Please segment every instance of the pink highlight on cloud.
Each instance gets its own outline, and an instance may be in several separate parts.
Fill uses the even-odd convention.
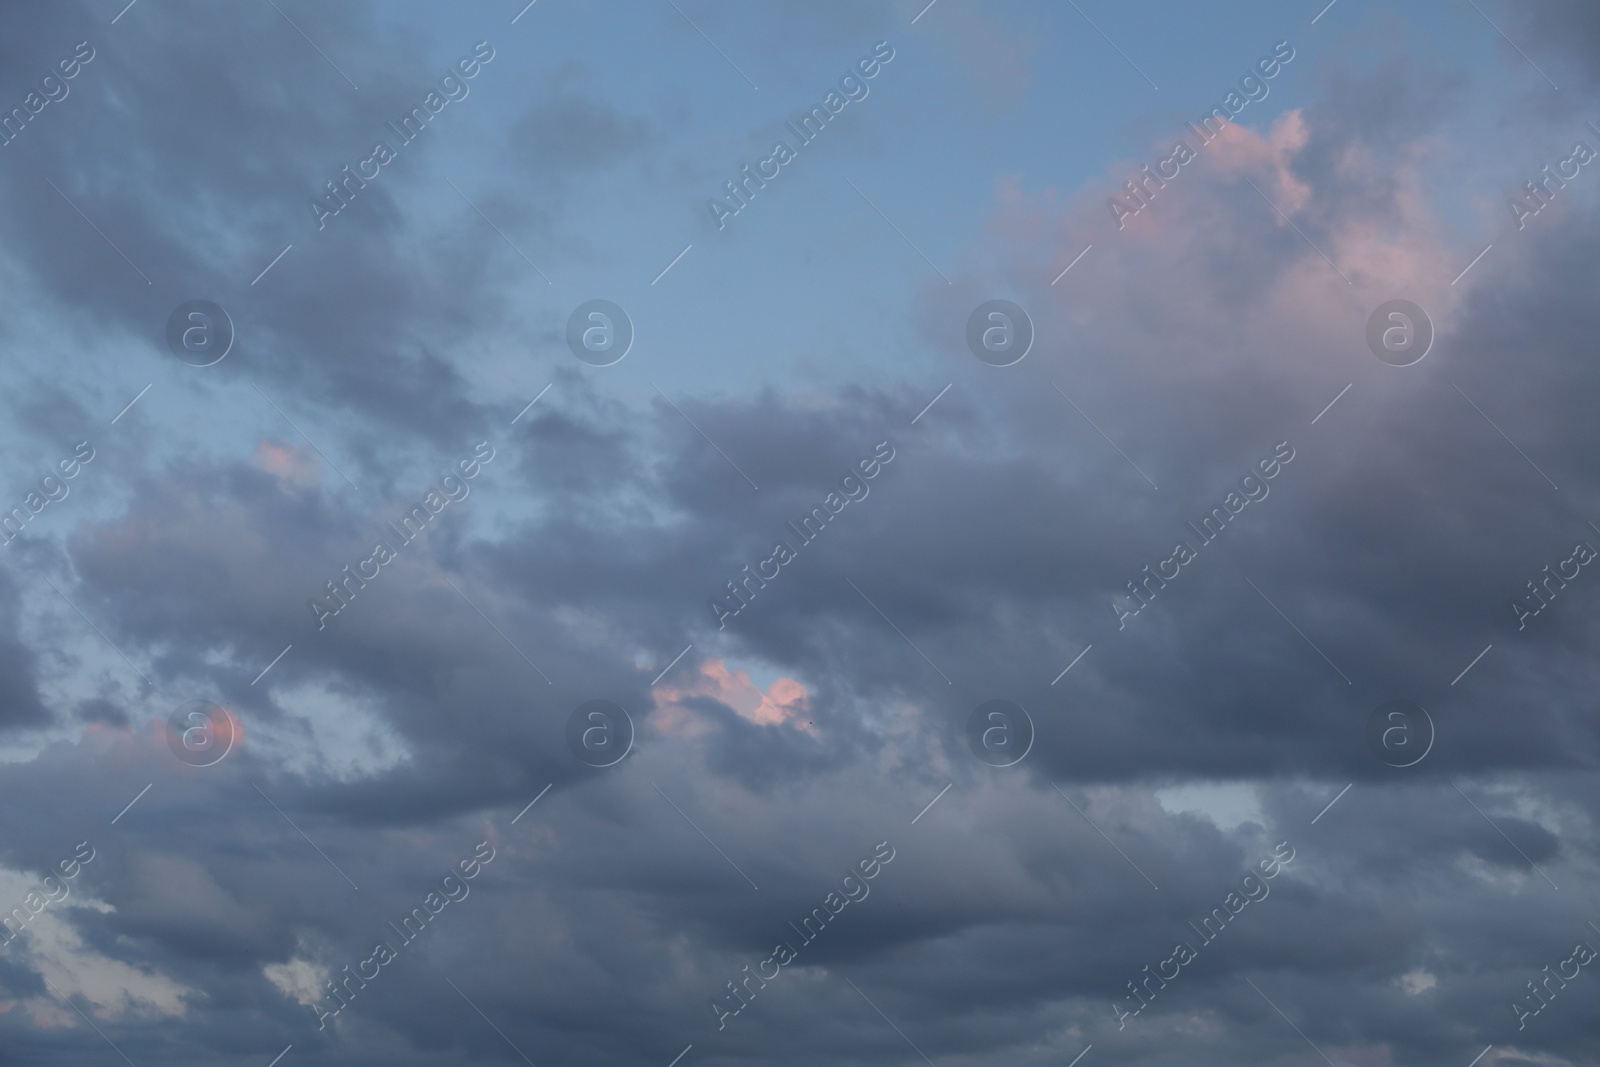
[[[752,681],[746,669],[731,670],[721,659],[712,658],[701,662],[696,673],[686,682],[658,685],[657,705],[662,710],[657,719],[660,728],[669,733],[693,734],[700,732],[703,722],[682,702],[693,697],[710,697],[729,706],[746,721],[764,725],[788,725],[810,733],[817,732],[811,716],[809,691],[800,681],[787,677],[779,677],[764,691]]]
[[[1309,142],[1310,135],[1302,110],[1294,109],[1280,116],[1265,135],[1250,127],[1231,122],[1226,124],[1200,154],[1200,161],[1224,173],[1243,173],[1254,178],[1264,170],[1270,173],[1270,181],[1262,188],[1286,214],[1293,215],[1309,202],[1312,191],[1310,185],[1296,179],[1289,167],[1293,159]]]
[[[1438,145],[1427,137],[1407,146],[1398,161],[1356,140],[1341,145],[1330,164],[1308,169],[1302,160],[1321,139],[1312,115],[1294,108],[1264,128],[1230,121],[1202,147],[1192,128],[1181,127],[1133,160],[1122,160],[1075,189],[1027,189],[1014,177],[998,180],[987,231],[1023,253],[990,267],[1017,288],[1052,294],[1034,315],[1042,333],[1053,327],[1080,338],[1095,337],[1098,327],[1115,322],[1119,349],[1151,354],[1140,371],[1160,374],[1168,384],[1213,381],[1220,374],[1263,372],[1292,378],[1316,367],[1369,359],[1359,333],[1368,313],[1382,301],[1401,295],[1425,306],[1439,335],[1447,334],[1467,288],[1449,285],[1477,248],[1462,248],[1434,208]],[[1118,228],[1107,199],[1127,196],[1124,183],[1138,174],[1140,164],[1169,156],[1178,137],[1188,144],[1196,156]],[[1251,286],[1247,308],[1233,283],[1255,253],[1257,236],[1267,226],[1283,231],[1294,256]],[[1094,251],[1054,288],[1050,282],[1092,242]],[[1208,273],[1196,266],[1210,263],[1227,269]],[[1247,177],[1272,204],[1243,183]]]
[[[301,451],[282,443],[263,439],[258,445],[252,460],[254,466],[276,477],[283,487],[308,487],[317,483],[320,476],[320,463],[314,453]]]
[[[1451,292],[1448,283],[1457,253],[1449,245],[1424,191],[1426,144],[1417,144],[1405,164],[1387,171],[1369,158],[1360,144],[1346,149],[1335,162],[1326,184],[1354,184],[1385,170],[1396,211],[1385,218],[1347,211],[1318,245],[1353,283],[1359,306],[1382,298],[1385,293],[1402,290],[1428,304],[1437,325],[1454,310],[1460,294]],[[1312,181],[1302,181],[1290,170],[1296,156],[1312,142],[1312,132],[1302,110],[1295,109],[1280,115],[1265,134],[1249,126],[1229,122],[1203,153],[1201,161],[1212,176],[1248,176],[1291,221],[1311,205],[1315,192]],[[1281,296],[1291,305],[1308,299],[1314,307],[1331,303],[1319,280],[1319,264],[1307,258],[1299,275],[1280,283]]]

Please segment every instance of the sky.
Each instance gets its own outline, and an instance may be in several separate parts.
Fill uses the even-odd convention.
[[[1600,945],[1600,668],[1600,445],[1593,439],[1600,272],[1600,9],[1577,0],[991,2],[959,0],[400,2],[0,1],[0,1047],[0,1064],[261,1067],[481,1065],[1172,1067],[1247,1062],[1283,1067],[1577,1067],[1594,1061]]]

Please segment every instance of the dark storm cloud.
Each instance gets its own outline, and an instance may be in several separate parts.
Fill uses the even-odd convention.
[[[42,726],[50,721],[51,716],[41,699],[38,677],[38,655],[19,633],[18,590],[12,580],[0,581],[0,602],[5,605],[7,622],[0,634],[0,730]]]
[[[1553,54],[1562,58],[1565,66],[1576,71],[1588,85],[1593,85],[1600,75],[1600,13],[1594,6],[1578,0],[1555,0],[1555,2],[1532,5],[1507,4],[1497,5],[1497,15],[1506,20],[1503,24],[1512,38],[1532,48],[1534,63]]]
[[[999,466],[925,430],[913,437],[894,431],[899,452],[874,483],[873,495],[848,509],[794,564],[810,569],[804,578],[775,582],[731,625],[733,649],[746,645],[816,685],[816,718],[833,738],[857,734],[844,709],[911,697],[924,706],[934,737],[951,737],[965,707],[1001,688],[1024,699],[1044,719],[1066,717],[1067,731],[1045,730],[1030,768],[1041,774],[1062,766],[1069,776],[1144,777],[1153,765],[1213,773],[1339,763],[1365,777],[1387,774],[1358,743],[1367,708],[1344,695],[1341,680],[1305,667],[1314,654],[1291,632],[1279,632],[1275,615],[1220,576],[1198,570],[1147,609],[1166,633],[1185,626],[1218,634],[1208,639],[1190,637],[1188,654],[1175,660],[1129,641],[1125,652],[1108,633],[1102,646],[1113,660],[1081,664],[1076,679],[1101,691],[1089,700],[1055,697],[1045,683],[1058,662],[1029,620],[1066,609],[1091,630],[1106,583],[1123,571],[1114,559],[1128,540],[1143,533],[1142,523],[1106,515],[1089,528],[1069,509],[1040,511],[1039,484],[1096,478],[1120,478],[1125,501],[1137,490],[1102,449],[1092,474],[1065,467],[1040,469],[1056,457],[1049,450]],[[683,432],[676,413],[661,410],[650,429],[626,435],[590,424],[580,395],[569,413],[548,409],[523,434],[542,460],[563,459],[564,480],[544,490],[556,501],[586,499],[586,513],[553,507],[518,540],[525,547],[472,545],[448,534],[422,547],[469,566],[480,580],[463,588],[482,594],[507,628],[560,678],[555,698],[545,699],[525,666],[482,627],[482,621],[425,575],[431,556],[423,554],[352,602],[326,647],[307,645],[307,667],[290,667],[274,678],[275,686],[318,671],[380,694],[392,725],[432,756],[426,763],[386,772],[352,787],[323,783],[300,796],[291,788],[281,800],[313,804],[323,818],[403,823],[451,809],[468,810],[492,799],[510,812],[513,791],[531,797],[550,768],[556,724],[565,708],[587,694],[573,679],[614,692],[634,691],[624,702],[644,709],[641,675],[619,662],[616,649],[628,645],[564,635],[488,592],[496,586],[518,589],[522,598],[555,613],[609,598],[637,631],[713,630],[709,612],[696,624],[704,591],[765,543],[789,513],[803,509],[831,478],[882,426],[909,420],[890,399],[863,396],[855,408],[826,415],[787,411],[767,398],[755,405],[690,405],[697,423],[740,455],[768,484],[759,503],[703,440]],[[1007,1008],[1034,1027],[1058,1014],[1063,993],[1104,1003],[1147,962],[1165,955],[1171,946],[1152,939],[1148,928],[1157,920],[1176,930],[1211,907],[1250,855],[1239,845],[1226,846],[1227,857],[1203,858],[1224,841],[1205,823],[1179,821],[1157,834],[1161,819],[1149,810],[1131,821],[1096,810],[1081,793],[1077,800],[1164,889],[1156,909],[1127,895],[1146,884],[1069,808],[1047,791],[1031,803],[1054,806],[1050,823],[1055,833],[1068,818],[1076,828],[1078,862],[1069,881],[1077,884],[1064,929],[1059,908],[1016,897],[1016,886],[1057,881],[1031,847],[1045,837],[1013,832],[1013,848],[1029,857],[1027,873],[996,882],[991,862],[979,888],[952,887],[948,869],[910,849],[894,874],[933,891],[896,905],[900,892],[886,879],[852,919],[871,914],[872,904],[888,903],[887,914],[843,949],[819,942],[815,958],[842,964],[879,942],[914,973],[936,973],[948,957],[930,946],[952,937],[966,968],[979,967],[994,953],[994,969],[1016,976]],[[340,517],[338,498],[309,490],[296,500],[261,475],[239,470],[222,482],[190,472],[137,493],[131,520],[162,539],[199,524],[182,521],[185,514],[208,515],[207,537],[168,549],[108,535],[78,543],[76,562],[99,585],[115,575],[147,574],[150,585],[134,589],[113,608],[133,613],[118,633],[125,638],[168,632],[206,635],[216,648],[259,616],[269,590],[251,585],[227,595],[226,587],[249,577],[267,587],[293,584],[258,565],[230,563],[247,528],[305,545],[308,533],[330,542],[358,520]],[[1401,947],[1415,943],[1415,919],[1357,920],[1360,898],[1326,897],[1284,881],[1250,920],[1264,924],[1258,940],[1241,921],[1238,938],[1207,953],[1207,963],[1138,1023],[1157,1032],[1166,1005],[1192,993],[1196,1007],[1220,1013],[1242,1025],[1258,1021],[1253,1005],[1218,983],[1223,975],[1260,967],[1296,969],[1312,975],[1345,975],[1355,966],[1398,968]],[[665,924],[691,922],[709,944],[724,944],[729,961],[702,960],[697,979],[712,991],[765,947],[782,917],[809,909],[804,889],[794,888],[778,906],[757,908],[726,896],[743,883],[702,841],[693,827],[636,780],[629,800],[612,810],[607,840],[619,848],[642,825],[651,825],[667,853],[653,863],[634,850],[602,879],[612,892],[635,892],[649,884],[669,892],[653,906]],[[755,796],[794,777],[784,766],[812,742],[760,751],[779,735],[739,723],[719,701],[698,705],[717,734],[703,754],[713,781],[730,779],[723,754],[743,751],[733,780]],[[1479,858],[1507,874],[1522,874],[1521,858],[1464,803],[1447,792],[1441,814],[1416,834],[1441,868]],[[681,771],[665,784],[668,794],[760,883],[803,882],[830,863],[774,865],[770,850],[730,826],[728,806],[683,786]],[[972,996],[965,983],[952,977],[901,999],[896,1016],[953,1053],[974,1039],[942,1020]],[[191,619],[163,616],[182,602],[161,605],[157,594],[177,579],[149,568],[150,555],[194,563],[211,557],[214,577],[238,567],[236,578],[211,584],[211,604]],[[1058,974],[1049,969],[1018,972],[1012,936],[989,929],[1043,922],[1054,940],[1075,945],[1095,932],[1096,954]],[[751,1019],[762,1020],[769,1004],[793,1004],[761,1029],[813,1014],[849,1017],[853,1010],[839,993],[800,982],[774,986]],[[854,571],[877,603],[934,660],[961,675],[957,695],[947,696],[926,663],[840,580]],[[1287,466],[1258,514],[1263,518],[1320,504],[1317,494],[1290,490],[1306,456]],[[638,516],[620,525],[602,500],[633,495],[657,498],[677,520],[664,530]],[[1539,863],[1559,849],[1553,835],[1536,821],[1501,816],[1500,827]],[[595,1036],[616,1024],[608,1012],[591,1017],[556,990],[545,995],[565,1024]],[[1396,575],[1381,573],[1343,593],[1350,611],[1368,613]],[[1224,541],[1203,550],[1208,565],[1228,552],[1274,551],[1271,536],[1239,526],[1239,548]],[[1471,420],[1434,448],[1440,456],[1483,454],[1492,466],[1499,460],[1471,436]],[[593,968],[622,950],[590,935],[569,947],[573,966]],[[1493,757],[1499,766],[1546,762],[1555,752],[1486,745],[1477,759]],[[509,960],[497,979],[482,975],[479,988],[503,981],[502,1004],[526,995],[527,973]],[[978,590],[1004,590],[1014,621],[989,610],[981,626],[969,622]],[[910,813],[941,787],[929,774],[925,786],[889,804],[856,798],[861,810],[880,811],[897,805]],[[593,973],[590,995],[629,1001],[646,993],[617,993],[622,965]],[[1270,929],[1302,930],[1309,923],[1331,931],[1287,956]],[[537,492],[539,464],[521,463],[507,449],[505,466],[488,477],[515,475]],[[806,833],[839,842],[874,832],[858,815],[850,828],[811,826]],[[223,498],[204,504],[173,496],[173,485],[228,486]],[[1299,581],[1350,584],[1349,573],[1305,566],[1288,574]],[[405,1027],[407,1012],[374,992],[370,1007],[391,1025]],[[1060,425],[1061,411],[1023,411],[1009,422],[1010,426]],[[1404,495],[1411,466],[1401,463],[1389,490],[1362,484],[1375,497]],[[573,916],[595,906],[557,895],[547,912]],[[1494,728],[1458,714],[1451,722],[1451,743],[1459,746],[1462,732]],[[626,1012],[659,1023],[675,1015],[644,1000]],[[987,691],[963,674],[977,658],[989,662]],[[246,508],[235,526],[217,522],[228,496]],[[544,730],[521,731],[514,723],[532,705],[544,721]],[[525,927],[525,921],[497,913],[493,926],[502,938]],[[646,476],[640,463],[617,462],[641,447],[655,456],[656,467]],[[1018,552],[1017,527],[1038,531],[1035,556]],[[934,855],[983,855],[984,847],[969,839]],[[762,1043],[741,1020],[735,1046],[752,1050]],[[1163,530],[1181,525],[1169,511],[1147,520]],[[880,728],[859,735],[876,752],[885,744]],[[536,1027],[527,1036],[546,1044],[560,1040],[555,1032]],[[683,1014],[712,1016],[705,1005],[683,999]],[[144,512],[178,519],[172,524],[137,523]],[[1060,591],[1040,593],[1038,575],[1051,574]],[[1221,490],[1210,487],[1192,496],[1196,510]],[[1459,415],[1444,405],[1430,421],[1448,424]],[[1293,556],[1304,564],[1322,552],[1314,543]],[[403,980],[394,984],[396,998],[420,996]],[[1241,614],[1253,618],[1253,628],[1231,638]],[[1003,560],[979,549],[999,543],[1010,546]],[[909,525],[923,531],[913,543],[894,532]],[[967,411],[959,400],[946,413],[958,425]],[[706,543],[731,546],[702,563]],[[1324,519],[1335,529],[1344,512],[1333,506]],[[1053,557],[1064,550],[1076,565],[1063,570]],[[1440,759],[1419,769],[1426,776],[1443,763],[1447,750],[1441,746]],[[647,942],[662,933],[643,927],[631,932]],[[1516,969],[1514,945],[1507,945],[1505,969]],[[1437,529],[1424,525],[1413,537],[1437,538]],[[1306,699],[1306,692],[1327,694],[1321,708]],[[1100,627],[1114,632],[1114,615],[1107,609]],[[786,852],[804,838],[779,835]],[[254,643],[270,649],[275,642],[263,631]],[[1267,925],[1278,907],[1286,912],[1277,927]],[[1405,647],[1392,653],[1401,662],[1417,650]],[[302,608],[292,603],[280,607],[285,619]],[[940,801],[957,812],[959,793]],[[484,495],[493,487],[487,477],[474,490]],[[1098,884],[1099,899],[1077,896]],[[581,870],[592,862],[572,857],[572,869]],[[107,555],[112,546],[140,557]],[[1197,604],[1176,595],[1191,587]],[[965,761],[958,743],[947,755]],[[1084,568],[1091,558],[1103,561],[1095,571]],[[1303,822],[1315,811],[1302,801]],[[1502,478],[1518,478],[1509,462]],[[1001,1032],[989,1032],[986,1041],[1004,1040]],[[1095,708],[1091,717],[1075,710],[1085,705]],[[612,448],[585,447],[609,439]],[[414,628],[403,620],[429,618]],[[1447,586],[1453,569],[1436,580]],[[1378,519],[1394,512],[1379,505]],[[1106,1007],[1103,1026],[1115,1021]],[[1322,987],[1307,998],[1329,995]],[[1215,460],[1216,471],[1233,469]]]
[[[34,283],[87,326],[158,346],[166,316],[177,303],[201,293],[229,308],[244,338],[239,356],[263,382],[376,417],[366,434],[351,432],[350,450],[377,466],[376,424],[443,443],[473,420],[460,367],[437,349],[454,345],[471,323],[503,314],[502,298],[490,283],[508,251],[437,173],[450,171],[439,140],[454,131],[429,129],[320,232],[307,202],[381,138],[396,139],[384,126],[421,98],[437,74],[417,38],[393,40],[386,61],[354,72],[362,89],[353,91],[277,11],[180,4],[129,12],[112,35],[83,9],[59,4],[45,20],[13,11],[18,35],[6,34],[20,72],[49,66],[56,52],[85,37],[98,45],[95,59],[76,77],[72,94],[40,115],[7,150],[8,244],[31,263]],[[611,113],[565,79],[560,113],[534,110],[528,120],[555,142],[540,156],[545,188],[569,171],[589,172],[615,162],[623,144],[645,137],[645,120],[619,117],[608,125],[573,120]],[[292,12],[312,38],[337,55],[360,55],[376,33],[367,7]],[[481,96],[516,93],[515,51],[480,70],[473,89]],[[425,226],[401,210],[400,201],[420,195],[456,222],[443,230]],[[290,242],[296,247],[257,287],[248,283]],[[104,239],[78,216],[73,205],[107,232]],[[168,53],[185,57],[180,64],[149,59]]]

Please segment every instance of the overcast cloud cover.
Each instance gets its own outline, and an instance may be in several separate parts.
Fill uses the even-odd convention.
[[[1591,0],[872,2],[481,0],[466,2],[0,2],[0,463],[0,1064],[756,1066],[1594,1065],[1600,1036],[1600,715],[1600,443],[1593,434],[1600,387],[1600,18]]]

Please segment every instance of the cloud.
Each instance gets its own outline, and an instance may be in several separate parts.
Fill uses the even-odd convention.
[[[254,459],[255,466],[279,479],[282,484],[299,488],[309,487],[318,481],[321,473],[320,464],[314,454],[308,450],[304,451],[274,441],[263,441],[258,444]]]
[[[658,699],[666,703],[682,705],[691,696],[710,697],[733,709],[740,717],[754,724],[771,726],[792,723],[798,729],[806,729],[812,723],[799,721],[808,711],[809,695],[805,686],[794,678],[778,677],[764,691],[753,683],[746,669],[732,670],[720,660],[710,659],[700,663],[696,674],[690,681],[664,685]]]
[[[31,918],[16,940],[7,945],[9,954],[26,960],[28,968],[69,998],[82,998],[101,1017],[118,1021],[133,1016],[183,1016],[187,1010],[186,1000],[199,994],[162,974],[131,965],[90,945],[60,909],[88,909],[103,913],[115,910],[102,901],[71,892],[73,884],[67,881],[70,895]],[[37,1025],[53,1027],[68,1022],[60,1017],[63,1006],[42,983],[38,995],[4,1001],[8,1008],[23,1006]],[[40,883],[38,877],[29,872],[0,868],[0,899],[19,902]]]

